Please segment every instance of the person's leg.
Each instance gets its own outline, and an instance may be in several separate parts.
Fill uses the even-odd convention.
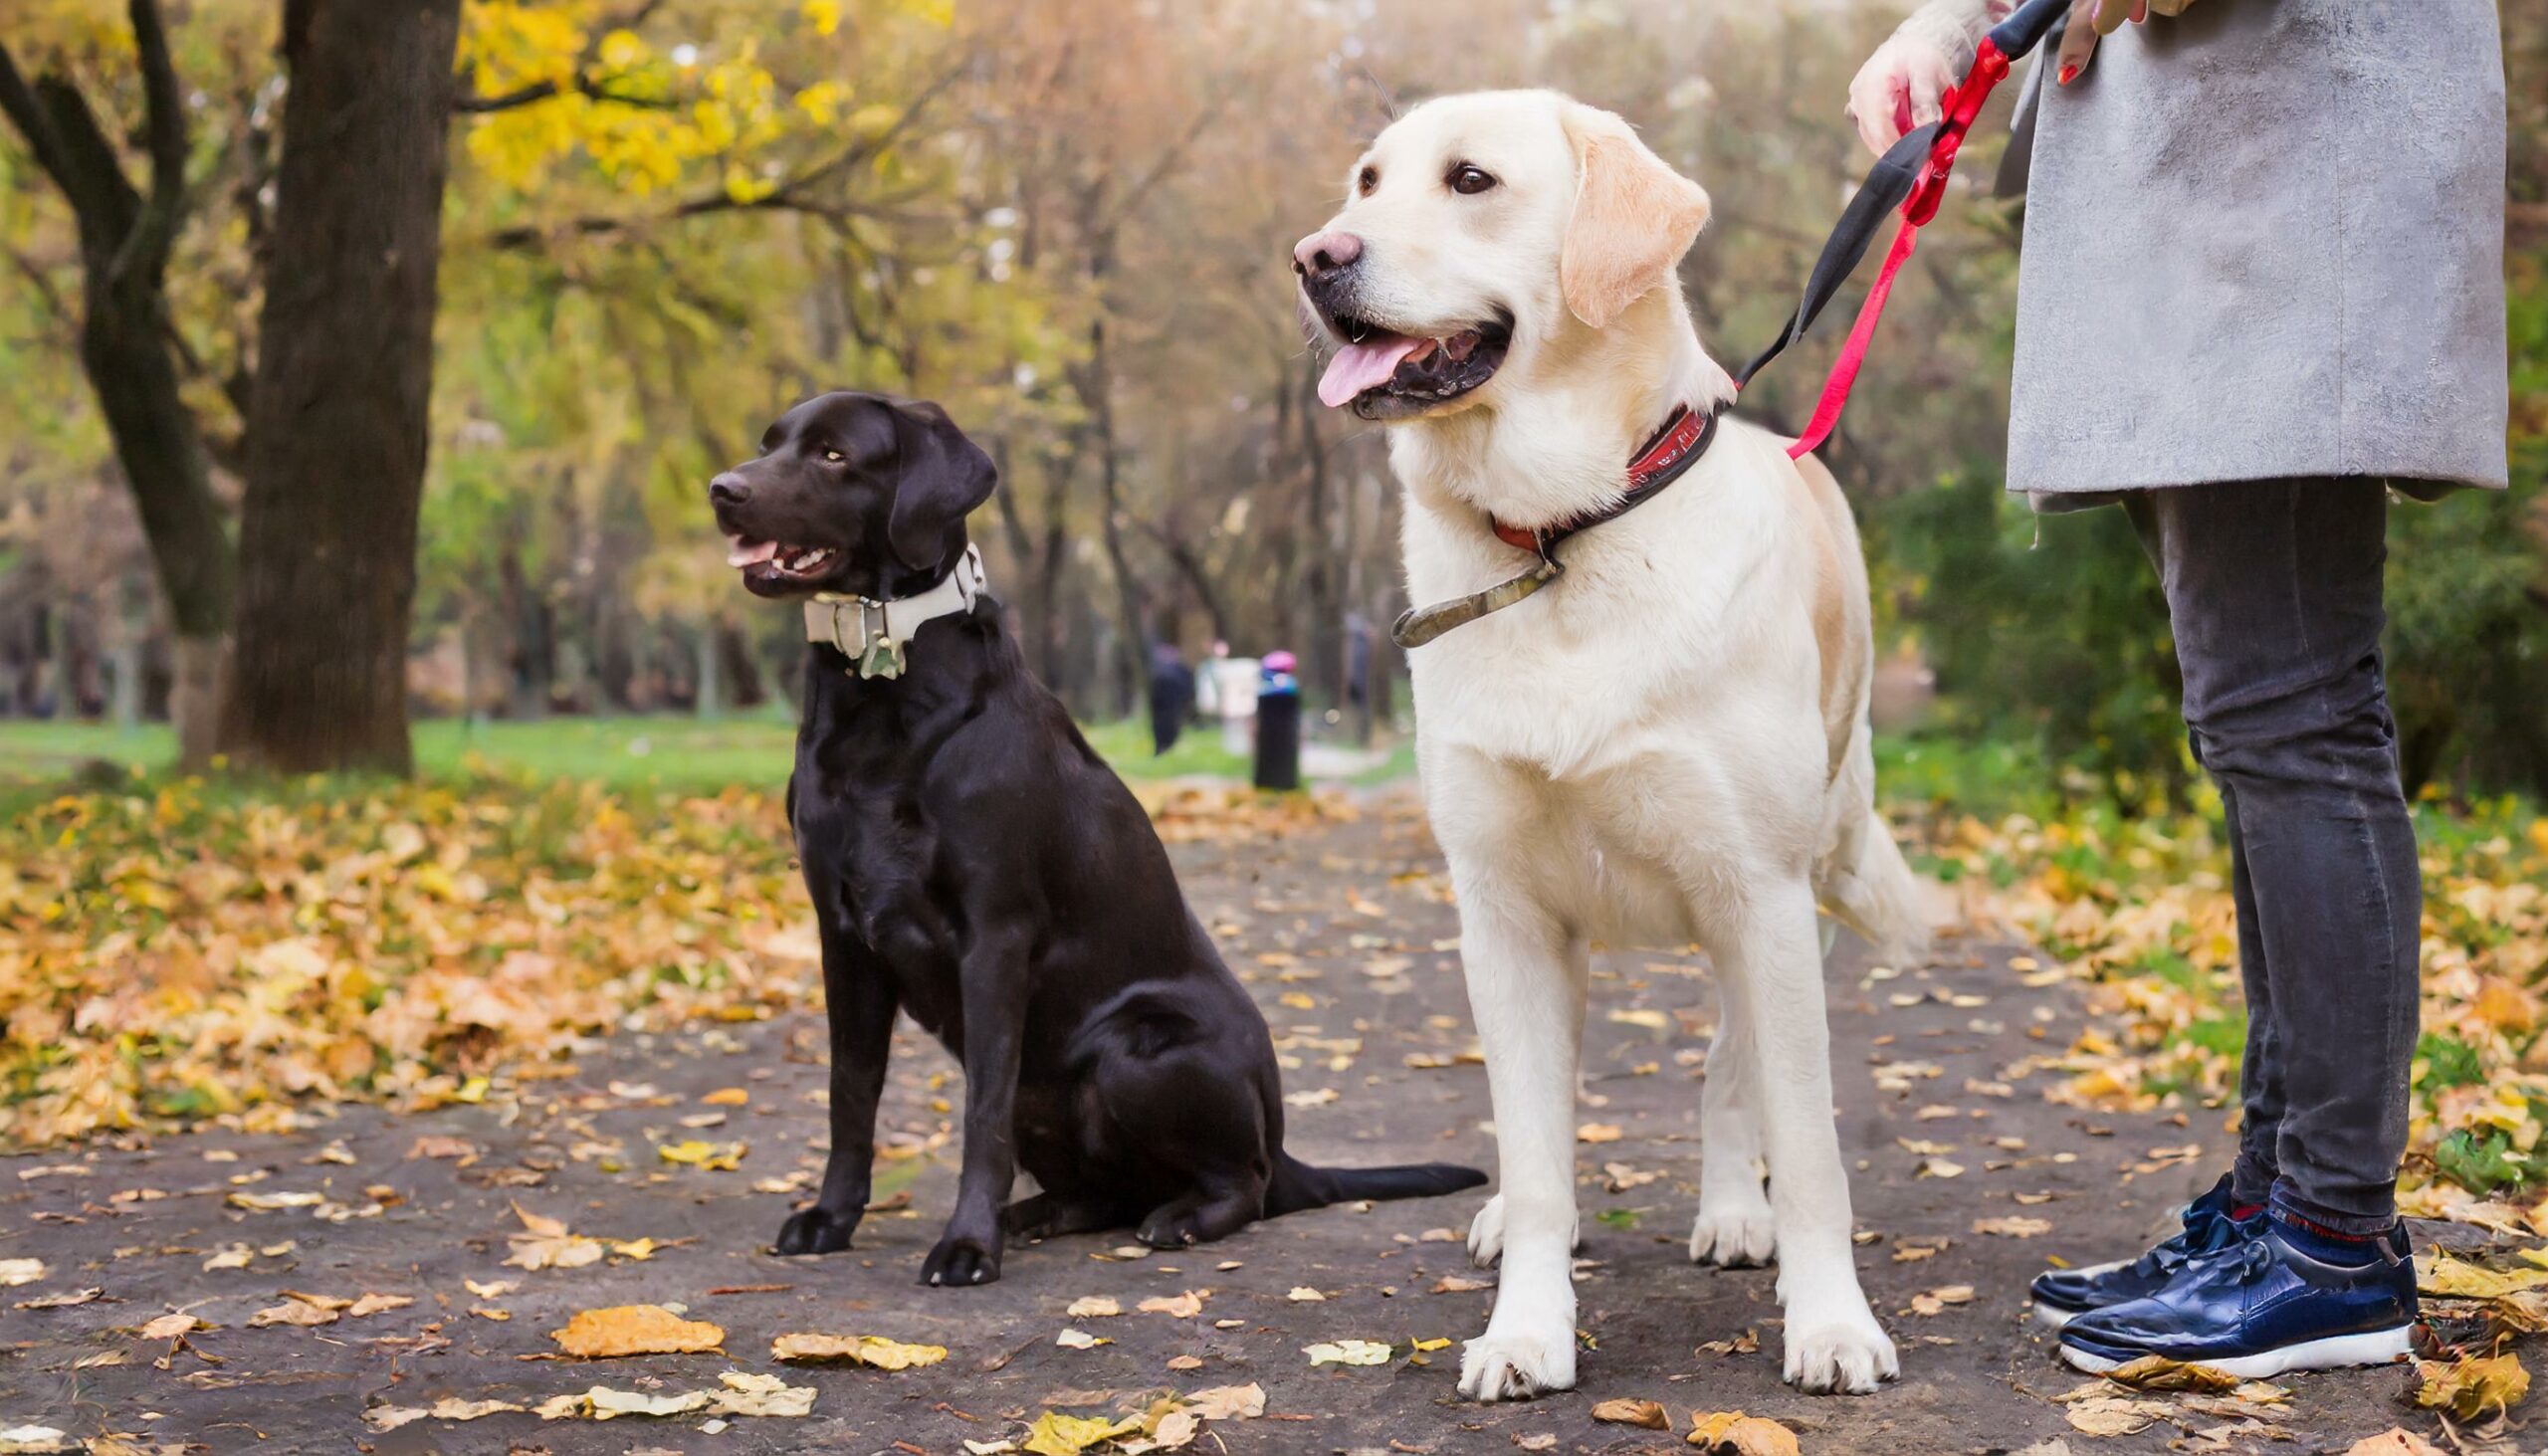
[[[2242,1217],[2267,1203],[2278,1174],[2279,1140],[2286,1097],[2271,982],[2271,971],[2256,903],[2236,790],[2216,780],[2224,802],[2224,821],[2230,861],[2240,973],[2248,1022],[2240,1071],[2241,1106],[2240,1144],[2231,1170],[2230,1197],[2234,1216]]]
[[[2252,1010],[2271,1063],[2248,1089],[2266,1091],[2240,1169],[2251,1181],[2268,1154],[2275,1171],[2267,1217],[2237,1224],[2238,1256],[2189,1259],[2152,1295],[2082,1313],[2061,1328],[2062,1358],[2093,1373],[2148,1354],[2216,1366],[2240,1378],[2406,1358],[2418,1313],[2414,1274],[2394,1203],[2394,1180],[2405,1143],[2408,1082],[2416,1034],[2421,891],[2411,822],[2400,786],[2379,656],[2386,497],[2376,481],[2302,480],[2193,487],[2156,494],[2149,502],[2185,686],[2185,713],[2200,757],[2222,788],[2246,872],[2239,912],[2248,980],[2263,966],[2265,1004]],[[2270,1150],[2258,1144],[2278,1092],[2281,1106]]]
[[[2239,967],[2248,1022],[2240,1070],[2241,1116],[2240,1144],[2231,1169],[2229,1199],[2233,1215],[2240,1216],[2267,1203],[2277,1174],[2278,1142],[2285,1103],[2269,963],[2246,853],[2238,796],[2233,784],[2215,778],[2223,802],[2225,836],[2230,855]],[[2168,537],[2158,512],[2162,499],[2174,497],[2169,518],[2182,521],[2191,499],[2181,492],[2136,494],[2125,499],[2125,509],[2146,554],[2165,583]],[[2189,735],[2197,762],[2203,761],[2203,747],[2189,718]]]
[[[2274,1058],[2262,1098],[2250,1097],[2249,1118],[2274,1129],[2272,1202],[2304,1225],[2338,1235],[2377,1235],[2394,1223],[2394,1180],[2406,1141],[2408,1076],[2417,1033],[2421,890],[2412,826],[2399,778],[2379,653],[2386,495],[2375,480],[2310,480],[2198,486],[2155,494],[2152,503],[2185,690],[2185,712],[2202,759],[2230,800],[2246,869],[2241,950],[2266,967],[2261,1039]],[[2265,1163],[2267,1154],[2251,1141],[2241,1163]]]

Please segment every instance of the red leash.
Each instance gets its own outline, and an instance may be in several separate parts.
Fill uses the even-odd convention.
[[[1979,44],[1975,62],[1965,81],[1942,99],[1944,115],[1929,143],[1926,158],[1901,209],[1903,219],[1850,331],[1828,375],[1816,407],[1803,434],[1787,452],[1794,460],[1817,449],[1834,430],[1868,351],[1895,279],[1915,249],[1920,229],[1935,217],[1961,143],[1995,86],[2010,73],[2010,63],[1988,35]]]
[[[1821,446],[1835,429],[1868,351],[1897,275],[1913,253],[1920,229],[1935,218],[1960,147],[1993,90],[2010,72],[2012,59],[2033,50],[2068,6],[2070,0],[2027,0],[1981,41],[1965,79],[1942,98],[1942,119],[1902,136],[1877,163],[1850,202],[1809,276],[1803,300],[1784,333],[1734,377],[1741,386],[1805,331],[1863,257],[1884,215],[1899,206],[1902,220],[1847,338],[1833,364],[1807,426],[1788,453],[1798,459]]]

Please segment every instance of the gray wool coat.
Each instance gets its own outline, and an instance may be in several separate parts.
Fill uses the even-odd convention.
[[[2128,27],[2102,40],[2092,64],[2068,87],[2051,86],[2048,41],[2025,85],[2012,157],[2026,193],[2014,367],[2007,485],[2055,511],[2143,488],[2281,477],[2379,476],[2419,495],[2454,486],[2506,486],[2507,371],[2502,250],[2505,185],[2505,87],[2493,0],[2202,0],[2181,16]]]

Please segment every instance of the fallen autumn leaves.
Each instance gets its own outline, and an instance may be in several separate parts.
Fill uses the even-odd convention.
[[[250,791],[185,778],[129,793],[63,795],[0,824],[0,1145],[41,1146],[101,1131],[227,1117],[252,1130],[290,1126],[301,1107],[361,1098],[412,1109],[489,1098],[497,1076],[559,1075],[581,1038],[612,1030],[666,1029],[701,1020],[747,1020],[820,1004],[819,969],[780,803],[767,791],[658,797],[569,781],[385,784],[353,794],[323,780]],[[1293,833],[1355,816],[1342,799],[1183,786],[1144,789],[1146,804],[1170,842]],[[667,1161],[732,1168],[743,1145],[686,1140],[659,1150]]]

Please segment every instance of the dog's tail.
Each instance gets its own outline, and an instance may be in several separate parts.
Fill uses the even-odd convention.
[[[1938,888],[1911,869],[1881,815],[1870,806],[1856,831],[1854,853],[1823,889],[1823,907],[1826,913],[1868,941],[1882,957],[1913,960],[1928,953],[1935,933],[1950,919]]]
[[[1336,1168],[1313,1166],[1284,1151],[1278,1153],[1266,1197],[1267,1218],[1353,1200],[1386,1200],[1442,1195],[1485,1184],[1487,1177],[1481,1170],[1453,1164],[1428,1163],[1360,1168]]]

